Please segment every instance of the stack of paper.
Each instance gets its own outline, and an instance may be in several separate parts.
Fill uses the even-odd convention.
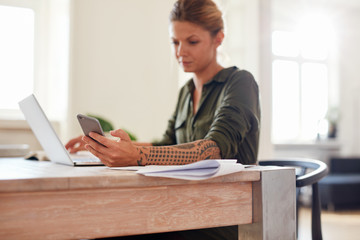
[[[201,180],[215,177],[237,172],[244,170],[244,165],[237,163],[236,164],[237,160],[205,160],[197,162],[191,164],[176,166],[173,165],[161,166],[152,165],[146,166],[137,171],[137,173],[147,176],[158,177],[163,177],[180,179],[189,180]],[[112,168],[115,169],[121,169],[119,168]],[[125,168],[120,168],[125,170]]]

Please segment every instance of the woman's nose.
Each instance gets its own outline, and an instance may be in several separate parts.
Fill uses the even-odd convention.
[[[184,56],[186,54],[186,50],[184,44],[180,43],[178,46],[177,51],[177,55],[180,57]]]

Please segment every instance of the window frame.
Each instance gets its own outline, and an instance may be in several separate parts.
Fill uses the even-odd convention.
[[[50,120],[65,121],[67,116],[68,98],[70,50],[70,0],[64,0],[60,1],[54,0],[0,0],[0,5],[5,6],[28,8],[33,10],[35,15],[34,24],[35,24],[34,41],[34,80],[33,91]],[[17,120],[24,119],[22,112],[18,109],[0,109],[0,120]]]
[[[37,49],[39,49],[39,37],[40,33],[39,22],[39,15],[41,15],[41,1],[37,1],[31,0],[27,1],[23,0],[11,0],[13,1],[5,0],[0,0],[0,6],[13,7],[23,8],[30,9],[34,12],[34,34],[33,65],[33,88],[36,93],[36,86],[41,84],[38,81],[36,70],[39,64],[39,60],[38,53]],[[0,109],[0,119],[8,120],[15,119],[13,120],[21,119],[22,115],[19,109]]]
[[[302,72],[303,64],[309,63],[322,64],[326,66],[327,70],[327,79],[328,85],[327,89],[328,95],[327,102],[327,109],[329,110],[333,105],[330,101],[332,94],[332,83],[331,79],[333,78],[331,68],[333,60],[333,56],[332,49],[330,49],[326,58],[322,59],[314,59],[306,58],[302,56],[301,51],[299,51],[298,55],[294,57],[288,56],[282,56],[276,55],[273,51],[273,46],[271,46],[271,57],[272,55],[271,64],[273,70],[273,65],[276,60],[281,60],[293,62],[297,63],[299,69],[298,74],[299,84],[298,89],[299,87],[299,117],[298,121],[299,123],[297,137],[293,138],[285,139],[280,139],[276,137],[276,133],[274,131],[274,122],[272,125],[272,142],[276,143],[287,142],[309,141],[317,139],[324,136],[316,136],[312,139],[307,138],[302,135],[303,127],[303,114],[302,109],[303,105],[302,96],[303,96],[302,91],[302,84],[303,79]],[[294,31],[287,28],[278,28],[271,31],[272,34],[277,31],[284,32],[292,32]],[[272,122],[276,118],[272,115]],[[274,93],[274,89],[272,89],[272,94]],[[272,81],[274,85],[274,78]],[[274,108],[274,105],[271,107]]]

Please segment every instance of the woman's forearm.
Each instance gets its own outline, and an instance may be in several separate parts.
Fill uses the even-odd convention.
[[[152,143],[144,142],[134,142],[132,143],[136,146],[152,146]]]
[[[192,142],[183,144],[167,146],[137,146],[139,154],[139,158],[137,161],[138,165],[181,165],[195,162],[206,159],[217,159],[221,158],[220,152],[219,148],[215,142],[211,140],[199,140]]]

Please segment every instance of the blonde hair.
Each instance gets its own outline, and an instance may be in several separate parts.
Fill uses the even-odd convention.
[[[210,32],[211,36],[215,36],[218,32],[224,29],[224,24],[221,11],[220,11],[215,3],[211,0],[177,0],[170,14],[170,22],[177,21],[186,21],[200,26],[206,30]]]

